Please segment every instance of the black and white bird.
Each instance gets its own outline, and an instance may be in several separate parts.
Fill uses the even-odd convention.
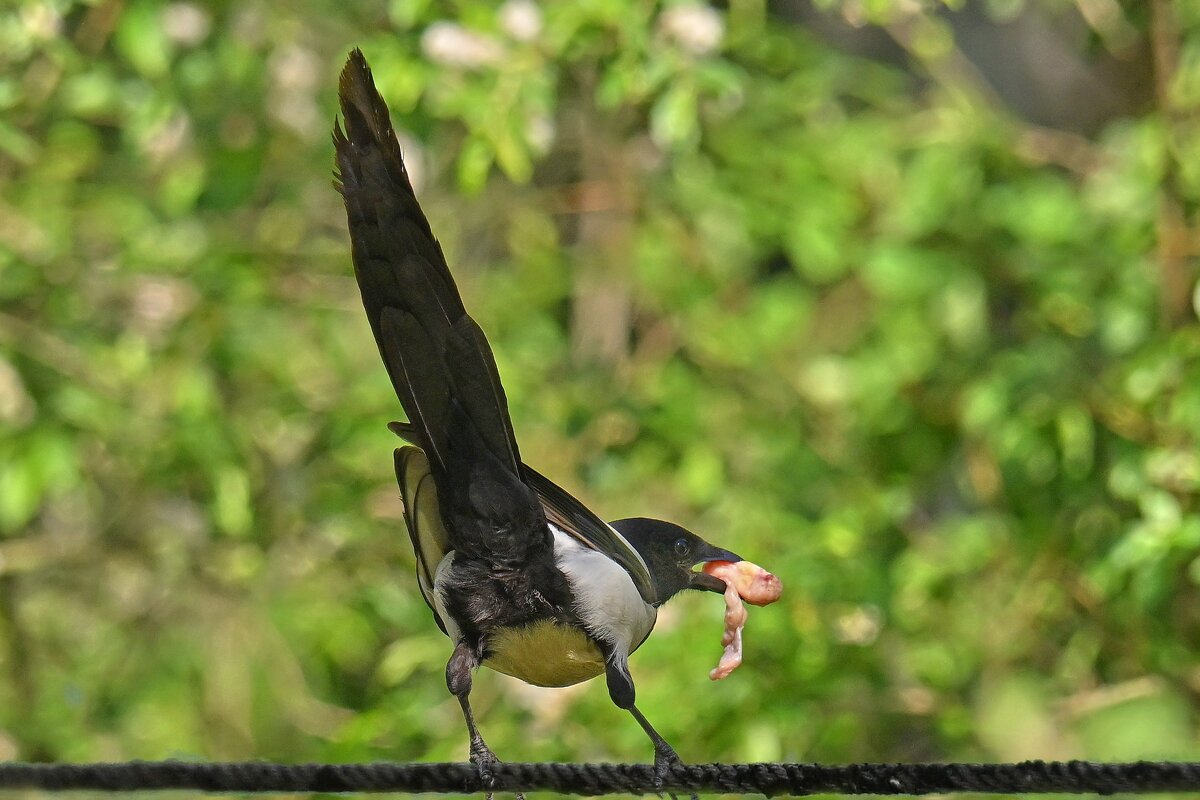
[[[670,522],[637,517],[606,523],[564,490],[522,463],[494,358],[483,332],[466,312],[442,252],[415,197],[385,103],[377,92],[365,57],[355,49],[341,74],[339,92],[345,129],[335,122],[337,186],[345,201],[356,277],[375,340],[409,423],[391,423],[392,430],[412,444],[395,450],[395,468],[416,559],[418,585],[438,624],[455,645],[446,668],[447,686],[460,702],[470,736],[470,755],[487,786],[496,758],[479,734],[469,702],[473,671],[480,664],[538,686],[566,686],[604,674],[613,703],[631,713],[652,740],[659,779],[680,758],[637,708],[627,658],[651,633],[660,606],[685,588],[725,592],[725,582],[693,569],[706,561],[740,561],[739,557]]]

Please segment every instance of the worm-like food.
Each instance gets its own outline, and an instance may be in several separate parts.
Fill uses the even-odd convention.
[[[742,601],[761,606],[777,601],[782,594],[782,584],[777,577],[752,562],[744,561],[739,562],[715,561],[703,565],[704,572],[723,581],[726,585],[725,597],[726,605],[724,620],[725,629],[722,639],[724,651],[716,668],[710,671],[710,679],[716,681],[729,676],[742,662],[742,632],[747,619],[747,612]]]

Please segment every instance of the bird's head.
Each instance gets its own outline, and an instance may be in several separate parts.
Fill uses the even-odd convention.
[[[712,545],[696,535],[678,525],[665,521],[647,518],[627,518],[610,523],[638,552],[647,565],[653,582],[658,604],[663,603],[682,590],[699,589],[722,593],[726,590],[725,583],[719,579],[693,569],[698,565],[714,561],[741,562],[740,556]]]

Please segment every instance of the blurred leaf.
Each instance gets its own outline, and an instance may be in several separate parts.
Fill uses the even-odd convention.
[[[167,71],[170,61],[169,44],[163,32],[161,21],[162,6],[150,0],[138,0],[127,7],[120,15],[114,38],[116,47],[128,62],[144,76],[152,78],[162,77]]]
[[[493,154],[486,144],[481,140],[472,138],[464,146],[458,158],[458,183],[464,193],[469,195],[479,192],[486,181],[492,162]]]
[[[693,87],[687,84],[679,84],[668,89],[655,103],[651,112],[651,133],[654,139],[661,147],[672,148],[693,142],[697,132],[697,99]]]

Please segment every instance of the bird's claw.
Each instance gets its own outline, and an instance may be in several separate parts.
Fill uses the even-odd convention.
[[[485,791],[486,800],[494,800],[494,792],[496,788],[496,779],[494,773],[495,769],[501,762],[481,739],[472,743],[470,751],[470,761],[476,768],[480,785]],[[525,800],[523,792],[514,792],[516,800]]]
[[[481,739],[471,742],[470,753],[470,761],[476,768],[480,786],[486,791],[487,800],[493,800],[493,791],[495,787],[495,781],[494,770],[499,761],[494,754]]]
[[[669,744],[665,742],[655,747],[654,780],[654,788],[657,794],[661,797],[663,793],[663,787],[665,780],[674,768],[684,766],[684,762]],[[672,800],[679,800],[674,792],[666,792]],[[691,800],[698,800],[696,794],[691,793]]]

